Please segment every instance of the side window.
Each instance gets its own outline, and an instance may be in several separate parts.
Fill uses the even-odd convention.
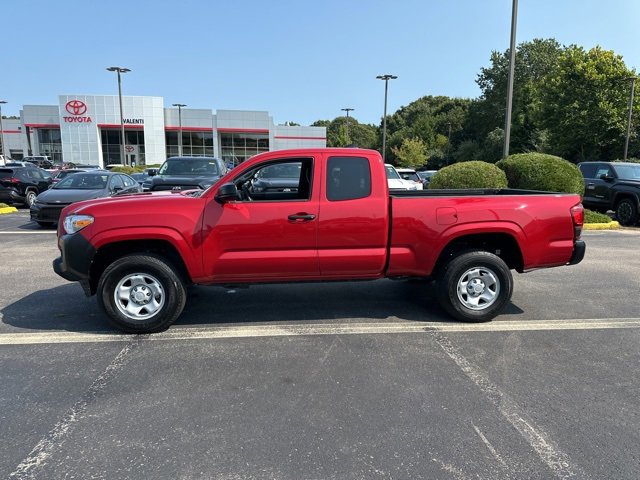
[[[121,176],[122,179],[126,188],[129,188],[135,186],[136,182],[131,178],[123,175],[124,176]]]
[[[311,195],[313,164],[313,159],[291,159],[269,162],[246,172],[234,180],[236,186],[243,201],[290,201],[309,200]]]
[[[598,166],[597,164],[582,164],[578,166],[582,173],[584,178],[595,178],[595,173]]]
[[[368,197],[371,193],[371,174],[368,159],[361,157],[330,157],[327,164],[326,191],[327,199],[331,201],[351,200]]]
[[[120,187],[122,190],[124,187],[124,185],[120,175],[114,175],[111,180],[110,189],[112,192],[116,187]]]
[[[37,181],[43,180],[44,178],[40,171],[34,168],[30,168],[29,170],[28,168],[28,176]]]
[[[596,172],[595,178],[600,179],[604,178],[606,176],[612,176],[612,174],[611,170],[608,166],[604,165],[599,165]]]

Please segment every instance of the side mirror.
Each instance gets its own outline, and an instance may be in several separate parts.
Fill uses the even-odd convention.
[[[123,187],[119,186],[114,186],[112,192],[113,190],[113,194],[117,194],[123,190]]]
[[[148,174],[148,176],[152,177],[156,175],[157,174],[157,170],[155,169],[149,169]]]
[[[605,175],[602,177],[605,182],[612,182],[614,179],[614,177],[610,175]]]
[[[235,184],[231,183],[226,183],[221,186],[216,194],[215,199],[218,203],[223,204],[228,202],[233,201],[239,200],[239,193]]]

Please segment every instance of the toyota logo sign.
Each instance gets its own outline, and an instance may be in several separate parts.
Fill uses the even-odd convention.
[[[87,110],[87,105],[83,102],[79,100],[71,100],[66,103],[65,108],[68,113],[74,115],[78,116],[79,115],[83,115]]]
[[[129,145],[125,147],[126,151],[128,152],[132,152],[134,151],[134,147]]]

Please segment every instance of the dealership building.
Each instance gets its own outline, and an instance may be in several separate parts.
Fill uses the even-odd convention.
[[[15,160],[27,155],[46,155],[55,161],[100,165],[117,164],[149,165],[162,163],[168,157],[178,155],[182,135],[182,155],[215,156],[235,165],[258,153],[275,150],[326,146],[326,128],[322,127],[276,125],[267,111],[218,110],[182,108],[179,115],[179,108],[164,108],[163,97],[135,96],[122,96],[126,159],[122,159],[121,117],[118,96],[78,95],[60,95],[58,105],[24,105],[19,119],[3,119],[3,146],[6,141],[6,150]]]

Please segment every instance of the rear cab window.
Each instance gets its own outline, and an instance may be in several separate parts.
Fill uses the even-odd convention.
[[[326,192],[327,200],[332,201],[338,201],[351,200],[365,198],[371,195],[371,173],[369,159],[362,157],[330,157],[327,162],[326,181]]]

